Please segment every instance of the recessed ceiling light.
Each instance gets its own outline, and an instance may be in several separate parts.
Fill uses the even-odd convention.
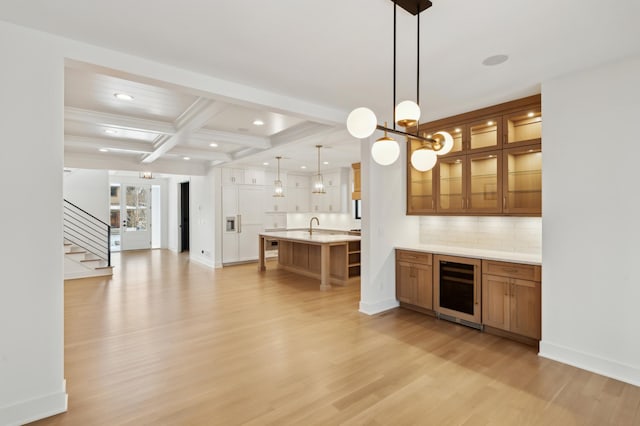
[[[328,165],[330,163],[328,161],[324,161],[323,163],[324,165]]]
[[[104,132],[107,134],[114,135],[118,134],[118,131],[114,129],[106,129]]]
[[[299,167],[302,169],[306,169],[306,166],[302,165],[304,166]]]
[[[128,94],[124,93],[114,93],[114,97],[115,97],[120,100],[131,101],[135,98],[134,97]]]
[[[455,131],[456,133],[460,133],[461,131],[461,129],[460,128],[456,128]]]
[[[190,157],[186,156],[182,158],[184,159],[182,160],[186,160],[187,161],[191,159]]]
[[[253,124],[257,126],[261,126],[265,124],[264,123],[262,120],[258,119],[257,119],[253,121]]]
[[[216,143],[210,143],[209,146],[211,147],[215,147],[213,148],[220,146]]]
[[[493,66],[501,64],[505,62],[509,59],[509,55],[499,54],[498,55],[494,55],[486,58],[482,61],[482,64],[486,66]]]
[[[108,149],[104,148],[100,148],[99,151],[105,153],[109,151]]]
[[[534,117],[535,113],[534,115],[534,112],[529,112],[527,115],[529,118]]]
[[[494,125],[494,122],[493,121],[489,121],[488,120],[487,125],[490,126]]]
[[[263,162],[264,167],[265,166],[268,166],[270,164],[267,162]]]

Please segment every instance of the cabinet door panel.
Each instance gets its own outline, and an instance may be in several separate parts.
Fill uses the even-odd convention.
[[[502,144],[502,123],[498,116],[473,122],[469,126],[469,150],[482,150],[499,148]]]
[[[500,151],[492,151],[485,154],[480,154],[470,155],[468,158],[469,169],[467,175],[469,178],[468,192],[466,198],[466,207],[469,212],[486,213],[499,213],[501,209],[502,194],[501,173],[502,156]]]
[[[540,326],[541,322],[541,315],[540,308],[541,304],[540,283],[536,282],[516,279],[512,279],[511,298],[511,331],[515,333],[530,337],[539,340],[541,336]]]
[[[416,304],[416,295],[417,291],[416,286],[416,280],[413,276],[414,272],[412,263],[404,262],[397,262],[396,267],[397,267],[396,276],[396,296],[399,301],[405,303],[412,304]]]
[[[433,281],[432,266],[426,265],[418,265],[414,265],[416,284],[416,299],[415,304],[423,308],[433,310]]]
[[[508,331],[510,326],[510,315],[511,317],[509,278],[483,274],[482,291],[482,320],[483,324]]]
[[[504,150],[503,179],[504,192],[503,197],[504,213],[525,214],[541,215],[542,173],[542,157],[540,144],[536,144],[529,146],[521,147]]]
[[[445,213],[464,212],[465,210],[466,178],[465,165],[466,156],[457,156],[438,159],[438,185],[437,189],[438,199],[437,208],[439,212]]]

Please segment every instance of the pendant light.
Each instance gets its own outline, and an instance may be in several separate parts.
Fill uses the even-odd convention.
[[[368,138],[377,129],[385,132],[383,137],[374,142],[371,148],[371,155],[375,162],[381,165],[389,165],[395,162],[399,155],[399,147],[396,141],[386,134],[390,133],[405,136],[407,141],[414,140],[422,143],[422,147],[412,154],[412,165],[418,170],[424,171],[432,168],[437,160],[436,154],[442,155],[450,151],[453,145],[453,138],[447,132],[437,132],[438,138],[427,137],[419,135],[419,121],[421,114],[419,103],[419,86],[420,21],[419,16],[421,12],[431,7],[432,3],[427,0],[416,2],[402,2],[401,7],[417,17],[417,62],[416,85],[416,102],[408,100],[398,103],[394,109],[394,121],[393,128],[388,128],[386,122],[384,126],[378,125],[376,116],[370,109],[363,107],[356,108],[349,115],[347,119],[347,129],[352,136],[361,139]],[[396,104],[396,13],[398,4],[396,0],[392,0],[394,4],[393,77],[393,103]],[[415,127],[415,134],[405,132],[410,127]],[[396,130],[396,124],[404,127],[405,131]]]
[[[315,145],[318,151],[317,156],[317,174],[313,178],[312,193],[317,194],[322,194],[326,193],[322,175],[320,172],[320,148],[322,148],[322,145]]]
[[[285,196],[282,182],[280,178],[280,161],[282,157],[280,156],[276,156],[277,162],[277,177],[275,181],[274,182],[274,192],[273,197],[283,197]]]

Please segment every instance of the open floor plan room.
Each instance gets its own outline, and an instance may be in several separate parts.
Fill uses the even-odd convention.
[[[39,425],[238,424],[311,424],[537,425],[640,425],[640,388],[537,356],[535,348],[400,308],[369,317],[357,311],[360,293],[358,283],[320,292],[316,280],[279,269],[273,259],[265,273],[257,275],[255,263],[214,270],[189,261],[189,257],[162,250],[122,252],[114,255],[114,275],[65,282],[65,374],[70,403],[68,412],[34,423]]]

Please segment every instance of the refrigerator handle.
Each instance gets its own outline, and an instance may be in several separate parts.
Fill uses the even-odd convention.
[[[240,233],[242,232],[242,215],[238,214],[240,215],[237,215],[237,232]]]

